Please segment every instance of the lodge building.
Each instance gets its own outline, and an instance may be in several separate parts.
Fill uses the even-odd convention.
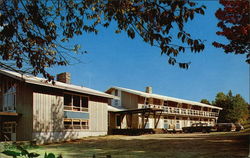
[[[219,115],[219,113],[222,108],[198,102],[171,97],[156,94],[152,93],[152,87],[147,87],[145,92],[140,91],[126,88],[118,87],[111,87],[105,92],[118,97],[121,99],[113,99],[111,104],[112,106],[109,111],[109,129],[143,129],[147,128],[156,129],[165,129],[169,131],[173,130],[177,131],[194,123],[206,123],[211,126],[215,125]]]
[[[208,123],[210,125],[215,125],[219,112],[221,108],[197,102],[154,94],[151,87],[147,87],[146,92],[139,91],[120,87],[111,87],[105,93],[103,92],[80,86],[77,86],[70,83],[70,73],[64,73],[57,75],[57,79],[54,83],[50,82],[45,79],[15,72],[0,69],[0,140],[17,141],[34,141],[38,143],[56,142],[73,139],[78,139],[89,136],[94,136],[107,135],[109,130],[116,129],[156,129],[181,130],[182,127],[189,126],[193,123],[200,122]]]
[[[21,74],[5,70],[0,70],[0,136],[2,140],[23,141],[27,140],[30,141],[35,141],[39,143],[52,142],[72,139],[76,139],[88,136],[92,136],[107,135],[107,108],[108,104],[113,97],[106,93],[83,87],[70,84],[70,75],[66,73],[61,74],[57,77],[59,81],[57,81],[53,84],[45,79],[40,78],[28,75]]]

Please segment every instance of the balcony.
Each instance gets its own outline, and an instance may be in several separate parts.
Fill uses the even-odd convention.
[[[154,105],[150,104],[151,105],[142,105],[142,108],[152,108],[163,109],[163,113],[169,114],[173,114],[189,116],[193,116],[208,117],[218,117],[218,113],[214,112],[202,111],[198,110],[188,109],[172,107],[162,106],[158,105]]]

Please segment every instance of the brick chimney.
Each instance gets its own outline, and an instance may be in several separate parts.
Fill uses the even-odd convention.
[[[70,73],[66,72],[58,74],[57,75],[57,81],[69,84],[71,83],[71,77]]]
[[[144,92],[149,93],[151,94],[152,92],[152,87],[151,86],[147,86],[146,89],[147,90]]]

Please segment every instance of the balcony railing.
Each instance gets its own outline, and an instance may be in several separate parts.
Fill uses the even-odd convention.
[[[212,117],[218,117],[218,113],[214,112],[202,111],[198,110],[188,109],[181,108],[171,107],[156,105],[148,104],[150,105],[142,105],[142,108],[152,108],[163,109],[163,112],[166,113],[171,114],[175,114],[191,116],[195,116]]]

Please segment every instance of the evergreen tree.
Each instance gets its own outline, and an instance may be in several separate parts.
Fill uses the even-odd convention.
[[[248,109],[248,103],[244,100],[240,94],[235,94],[237,95],[233,96],[231,89],[226,96],[223,92],[219,92],[216,96],[214,103],[215,106],[218,106],[223,108],[219,115],[218,122],[227,122],[227,123],[231,122],[235,123],[237,122],[241,123],[245,122],[248,118],[249,114]]]

